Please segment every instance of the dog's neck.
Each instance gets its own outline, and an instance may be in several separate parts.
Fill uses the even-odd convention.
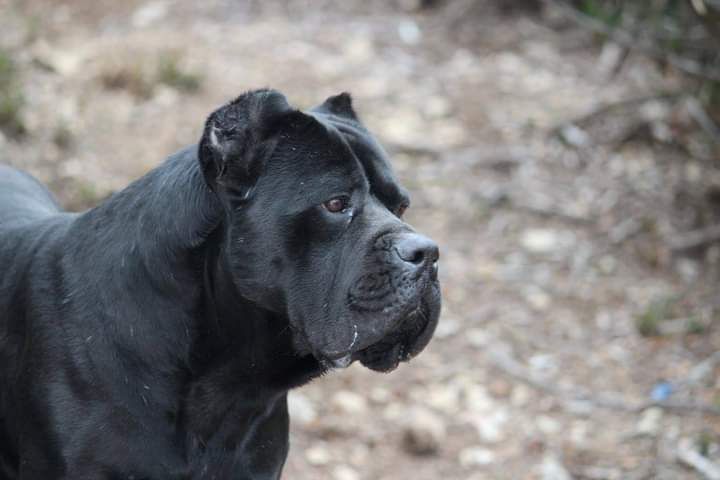
[[[242,439],[256,431],[237,419],[261,419],[276,415],[287,419],[286,394],[289,389],[307,382],[324,372],[318,361],[309,355],[300,356],[295,353],[292,343],[292,333],[287,317],[264,309],[242,297],[235,286],[224,252],[224,232],[222,222],[208,238],[202,248],[203,295],[194,344],[191,351],[191,377],[182,408],[182,423],[187,435],[189,449],[214,449],[231,439]],[[287,438],[287,425],[262,426],[267,435],[280,435],[272,441],[283,443]]]
[[[312,355],[298,355],[293,345],[291,327],[287,315],[267,310],[244,298],[235,286],[225,251],[224,228],[222,222],[208,238],[203,248],[203,299],[201,324],[197,327],[197,337],[193,353],[193,360],[204,369],[214,370],[219,368],[232,373],[235,382],[259,386],[269,391],[284,391],[305,383],[324,371]]]

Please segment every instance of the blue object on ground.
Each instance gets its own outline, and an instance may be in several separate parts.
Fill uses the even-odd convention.
[[[673,392],[673,388],[672,384],[666,381],[662,381],[654,385],[650,396],[653,402],[661,402],[667,400]]]

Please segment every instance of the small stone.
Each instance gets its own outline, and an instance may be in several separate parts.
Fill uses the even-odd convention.
[[[636,426],[636,430],[638,434],[643,435],[654,436],[659,432],[663,415],[663,411],[657,407],[652,407],[643,411],[639,420]]]
[[[318,443],[308,448],[305,452],[305,456],[307,460],[310,464],[318,466],[328,464],[331,460],[331,454],[327,446],[323,443]]]
[[[432,96],[425,101],[423,105],[423,111],[425,115],[431,118],[437,118],[444,117],[450,114],[452,109],[451,105],[449,101],[442,97],[436,96]]]
[[[359,414],[365,412],[367,409],[367,402],[364,397],[351,391],[341,390],[336,393],[333,397],[332,402],[338,409],[345,413],[352,414]]]
[[[559,371],[559,366],[555,357],[550,354],[537,354],[530,357],[528,361],[531,373],[536,379],[546,379],[555,375]]]
[[[442,339],[447,338],[454,335],[460,331],[461,326],[459,321],[452,317],[448,317],[450,318],[445,318],[440,322],[438,324],[434,334],[434,338]]]
[[[398,29],[398,34],[403,42],[409,45],[416,45],[421,39],[422,33],[417,23],[411,20],[403,20],[398,24],[397,31]]]
[[[472,346],[477,348],[481,348],[485,347],[490,343],[492,339],[490,335],[485,331],[477,328],[473,328],[466,332],[465,337],[468,343]]]
[[[467,415],[467,421],[474,426],[478,434],[483,441],[487,443],[497,443],[505,439],[506,433],[504,428],[509,418],[507,411],[503,408],[499,408],[491,413],[472,413]]]
[[[558,237],[555,231],[546,229],[528,229],[523,234],[521,240],[522,246],[527,250],[534,253],[548,253],[553,251],[559,246]]]
[[[587,146],[590,142],[590,137],[585,131],[574,125],[570,124],[562,128],[560,132],[560,135],[563,141],[570,146],[577,148]]]
[[[556,420],[548,416],[544,415],[539,415],[536,420],[536,425],[541,432],[546,435],[553,435],[557,433],[561,430],[561,424]]]
[[[465,405],[468,410],[473,412],[484,413],[492,411],[495,409],[496,403],[488,393],[484,386],[480,385],[467,385],[465,388]]]
[[[472,446],[474,447],[469,447],[462,450],[459,455],[459,462],[463,467],[467,468],[490,465],[495,461],[495,455],[493,451],[479,446]]]
[[[510,401],[513,406],[518,407],[524,407],[529,401],[531,396],[531,392],[529,388],[524,385],[518,384],[513,389],[511,395]]]
[[[449,385],[437,385],[429,389],[424,403],[440,412],[451,415],[456,414],[460,408],[460,388],[456,385],[453,384]]]
[[[436,454],[445,440],[446,434],[445,424],[440,417],[429,410],[421,407],[417,407],[412,410],[408,416],[406,425],[403,434],[403,446],[405,450],[414,455],[423,456]]]
[[[288,393],[288,408],[290,417],[293,422],[297,422],[302,425],[307,425],[313,422],[317,419],[317,411],[307,396],[295,390],[293,390]]]
[[[350,467],[346,465],[340,465],[333,469],[332,475],[335,480],[359,480],[360,477],[357,471]]]
[[[544,457],[540,470],[542,480],[572,480],[572,476],[570,474],[558,458],[555,455],[549,454]]]
[[[134,12],[131,19],[132,25],[137,28],[143,28],[159,21],[167,15],[168,11],[168,3],[165,1],[153,1],[143,5]]]
[[[541,312],[547,310],[550,305],[551,301],[551,297],[545,292],[538,288],[531,288],[524,291],[524,296],[529,305],[536,311]]]
[[[380,387],[374,387],[370,393],[370,399],[374,402],[378,403],[385,404],[389,402],[391,398],[391,394],[387,389]]]

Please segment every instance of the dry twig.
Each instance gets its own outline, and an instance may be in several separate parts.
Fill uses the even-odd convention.
[[[705,228],[692,231],[681,234],[668,238],[667,242],[670,248],[675,251],[682,250],[687,250],[693,248],[700,247],[715,242],[720,241],[720,224],[714,225]]]
[[[515,359],[506,351],[497,348],[489,351],[490,360],[504,372],[517,380],[521,381],[536,389],[561,399],[568,403],[579,402],[586,403],[596,407],[633,413],[638,413],[652,407],[656,407],[679,415],[702,414],[720,416],[720,407],[694,402],[682,402],[667,400],[663,401],[629,402],[616,393],[598,392],[588,392],[576,387],[564,388],[536,379]]]
[[[563,0],[555,0],[577,23],[606,36],[622,46],[640,51],[649,56],[665,62],[690,75],[720,82],[720,69],[705,66],[695,61],[664,50],[645,41],[641,41],[631,32],[621,29],[615,29],[610,27],[603,22],[581,12]]]
[[[692,468],[702,475],[706,480],[720,480],[720,465],[718,465],[696,451],[692,446],[691,442],[686,440],[679,443],[677,452],[678,460],[682,463]]]

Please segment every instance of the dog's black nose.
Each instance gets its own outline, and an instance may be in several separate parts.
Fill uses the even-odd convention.
[[[412,233],[403,235],[395,242],[395,251],[400,259],[409,264],[419,267],[437,262],[439,255],[439,250],[437,244],[430,239],[420,234]]]

